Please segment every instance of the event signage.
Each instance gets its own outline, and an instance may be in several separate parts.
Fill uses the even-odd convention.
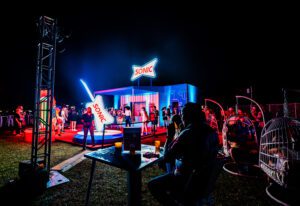
[[[148,62],[142,66],[133,65],[132,67],[133,71],[132,78],[131,76],[131,81],[133,81],[143,76],[148,76],[146,77],[154,78],[156,77],[155,68],[156,65],[158,61],[157,58],[154,59]]]
[[[95,101],[86,104],[86,107],[91,107],[93,113],[95,118],[95,122],[96,130],[99,131],[103,131],[103,128],[104,124],[110,124],[114,122],[114,120],[113,116],[109,114],[109,112],[105,109],[102,96],[98,95],[97,95],[94,100]]]
[[[110,124],[114,122],[114,120],[113,116],[109,114],[109,113],[105,108],[102,96],[98,95],[94,98],[94,97],[91,92],[86,83],[82,80],[80,80],[87,92],[92,102],[90,102],[86,104],[86,108],[89,107],[91,107],[93,113],[95,118],[95,122],[96,130],[99,131],[103,131],[103,128],[104,124]]]

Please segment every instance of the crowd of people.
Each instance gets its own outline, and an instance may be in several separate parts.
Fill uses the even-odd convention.
[[[272,118],[272,114],[267,111],[258,111],[257,107],[255,106],[251,106],[249,112],[244,111],[241,109],[237,109],[237,112],[233,107],[229,107],[226,111],[221,111],[218,115],[211,109],[207,107],[204,107],[203,110],[206,116],[206,119],[209,125],[217,131],[221,131],[225,120],[230,118],[231,117],[235,117],[235,121],[237,120],[242,121],[246,118],[245,117],[250,119],[254,126],[257,134],[258,142],[259,140],[261,131],[264,126],[264,124]]]
[[[270,116],[267,112],[263,119],[263,113],[258,110],[256,106],[251,106],[250,112],[245,112],[241,109],[235,110],[232,106],[225,111],[220,112],[219,116],[215,114],[213,110],[207,107],[201,107],[201,105],[196,103],[187,103],[181,110],[177,107],[170,109],[170,107],[162,107],[162,113],[163,127],[167,128],[167,135],[164,147],[164,155],[160,165],[165,171],[165,174],[156,177],[149,181],[148,185],[149,189],[155,198],[164,205],[206,205],[210,205],[212,201],[212,194],[216,180],[220,171],[218,167],[217,156],[220,144],[218,134],[223,126],[224,122],[232,117],[236,125],[241,127],[249,119],[253,125],[259,142],[260,134],[265,122],[269,120]],[[59,135],[64,132],[67,122],[72,132],[77,130],[77,121],[83,124],[84,137],[83,142],[83,150],[85,150],[88,132],[90,132],[93,147],[95,146],[94,131],[95,126],[94,117],[90,106],[79,113],[74,106],[70,107],[64,106],[62,107],[56,106],[53,115],[53,130]],[[151,121],[151,132],[156,132],[159,119],[159,112],[155,105],[151,105],[148,113],[146,107],[141,107],[139,114],[141,118],[141,135],[147,135],[149,131],[148,124]],[[128,105],[123,108],[118,109],[110,108],[108,111],[114,118],[116,125],[123,125],[125,122],[125,127],[131,127],[132,123],[132,110]],[[25,125],[25,113],[22,106],[18,105],[15,111],[14,118],[15,131],[16,135],[20,135]],[[233,131],[235,136],[249,136],[248,130],[243,134],[239,134],[244,131],[240,127],[240,131]],[[233,137],[230,137],[230,132],[228,129],[228,141],[233,141]],[[240,152],[237,156],[242,157]],[[275,163],[270,161],[270,165]],[[242,123],[238,125],[236,122]]]
[[[0,129],[11,131],[13,135],[20,136],[24,131],[27,126],[33,126],[34,120],[34,116],[32,110],[24,110],[23,105],[17,105],[15,109],[11,111],[3,112],[0,113]],[[75,106],[70,107],[66,105],[62,107],[60,106],[54,106],[52,114],[52,121],[53,129],[57,135],[61,135],[64,131],[66,127],[70,127],[72,131],[76,131],[76,122],[79,121],[80,112],[76,111]],[[41,110],[41,116],[42,120],[45,120],[46,116]],[[44,129],[44,126],[41,122],[40,128]]]
[[[143,106],[139,112],[141,122],[134,122],[134,118],[132,112],[132,108],[125,106],[118,109],[110,108],[107,109],[110,114],[114,117],[114,121],[112,127],[116,127],[119,129],[123,127],[123,125],[126,127],[131,127],[133,123],[142,123],[142,135],[147,135],[156,132],[159,121],[160,115],[159,111],[155,105],[151,105],[148,110]],[[82,116],[86,113],[86,109],[76,110],[75,106],[70,107],[66,105],[61,106],[56,104],[53,108],[52,117],[52,130],[56,132],[54,133],[59,136],[65,131],[65,128],[70,128],[71,131],[77,131],[77,124],[81,123]],[[18,105],[14,111],[8,114],[0,113],[0,128],[9,129],[13,131],[13,134],[19,135],[24,129],[28,125],[33,126],[33,113],[25,111],[24,110],[22,105]],[[175,108],[172,113],[171,113],[169,108],[164,107],[162,110],[162,117],[164,121],[164,127],[167,128],[171,119],[171,115],[176,113],[177,109]],[[43,123],[39,126],[43,129]],[[45,118],[44,115],[42,115],[42,118]]]
[[[142,123],[141,130],[141,135],[145,135],[156,132],[157,131],[157,127],[159,120],[159,112],[156,107],[155,105],[151,105],[149,111],[149,115],[146,108],[145,107],[141,107],[139,114],[141,121],[142,122],[134,122],[137,123]],[[129,106],[125,106],[124,109],[121,108],[117,110],[113,108],[111,108],[108,110],[110,114],[114,117],[114,123],[112,126],[116,124],[118,128],[121,128],[125,121],[125,127],[131,127],[131,126],[133,122],[133,117],[131,109]],[[151,123],[151,129],[149,132],[148,129],[148,123]]]
[[[223,126],[227,119],[234,119],[236,125],[245,127],[246,119],[250,121],[250,124],[254,126],[254,131],[257,135],[256,147],[259,145],[259,139],[261,131],[264,126],[264,121],[270,120],[270,114],[266,112],[264,120],[262,111],[258,111],[257,106],[251,106],[249,113],[242,110],[238,109],[236,114],[234,107],[229,107],[227,111],[221,112],[218,116],[209,107],[200,107],[200,105],[193,103],[187,103],[183,108],[180,114],[175,112],[169,116],[168,108],[163,108],[163,120],[167,122],[163,125],[167,127],[167,138],[164,147],[164,155],[161,167],[165,169],[166,173],[151,180],[148,184],[150,191],[158,201],[165,205],[212,205],[213,201],[212,194],[216,180],[221,169],[218,165],[217,154],[220,148],[219,134]],[[253,134],[249,133],[248,128],[244,136],[240,133],[244,131],[240,127],[240,131],[235,131],[235,136],[246,137],[241,141],[246,143],[248,139],[254,138]],[[239,155],[234,155],[235,157],[240,156],[243,160],[243,154],[239,151]],[[243,148],[241,143],[239,148]],[[234,138],[229,140],[236,141]],[[236,123],[241,121],[241,124]],[[255,152],[255,157],[258,155]]]

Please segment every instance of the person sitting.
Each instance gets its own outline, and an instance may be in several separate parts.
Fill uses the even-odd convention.
[[[228,140],[230,141],[231,148],[229,152],[231,157],[236,164],[239,171],[239,172],[244,173],[248,173],[248,166],[257,164],[258,160],[258,145],[255,139],[255,130],[253,130],[253,126],[252,125],[248,125],[246,120],[244,119],[246,118],[239,118],[234,126],[235,126],[234,135],[228,136]]]
[[[148,184],[149,189],[153,196],[161,203],[165,205],[174,205],[179,202],[184,205],[193,205],[200,200],[205,199],[211,194],[213,189],[212,186],[216,179],[215,173],[213,171],[216,164],[216,158],[218,150],[218,138],[217,134],[210,126],[205,123],[205,115],[201,110],[200,105],[193,103],[187,103],[182,110],[182,119],[184,127],[185,127],[176,139],[171,142],[165,152],[164,159],[167,161],[174,159],[176,160],[176,167],[174,173],[169,173],[153,178]]]
[[[226,112],[226,118],[230,118],[230,117],[235,115],[235,112],[233,107],[229,107],[227,111]]]

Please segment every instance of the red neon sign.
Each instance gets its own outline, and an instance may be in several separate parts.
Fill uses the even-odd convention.
[[[95,110],[95,111],[97,114],[97,115],[99,118],[102,124],[104,120],[105,121],[106,121],[106,117],[105,119],[103,112],[102,113],[101,109],[97,103],[96,103],[94,104],[93,105],[93,106]]]
[[[138,78],[142,76],[147,76],[153,78],[157,77],[156,76],[155,71],[154,69],[156,64],[158,60],[156,58],[154,59],[142,66],[136,66],[134,65],[132,66],[133,70],[133,74],[131,78],[131,81],[133,81]]]

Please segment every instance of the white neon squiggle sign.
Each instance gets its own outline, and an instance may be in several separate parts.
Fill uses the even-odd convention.
[[[142,76],[147,76],[153,78],[157,77],[154,69],[158,61],[158,59],[156,58],[141,66],[133,65],[132,67],[133,71],[132,78],[131,76],[131,81],[133,81],[141,77]]]
[[[102,96],[98,95],[94,98],[86,83],[82,80],[80,78],[80,80],[87,92],[92,102],[90,102],[86,104],[86,108],[90,106],[95,117],[95,122],[96,130],[99,131],[103,131],[103,128],[104,124],[110,124],[114,122],[114,120],[113,116],[111,116],[105,108]]]
[[[91,92],[86,83],[81,79],[80,80],[87,92],[92,102],[93,101],[95,100],[94,97]]]

